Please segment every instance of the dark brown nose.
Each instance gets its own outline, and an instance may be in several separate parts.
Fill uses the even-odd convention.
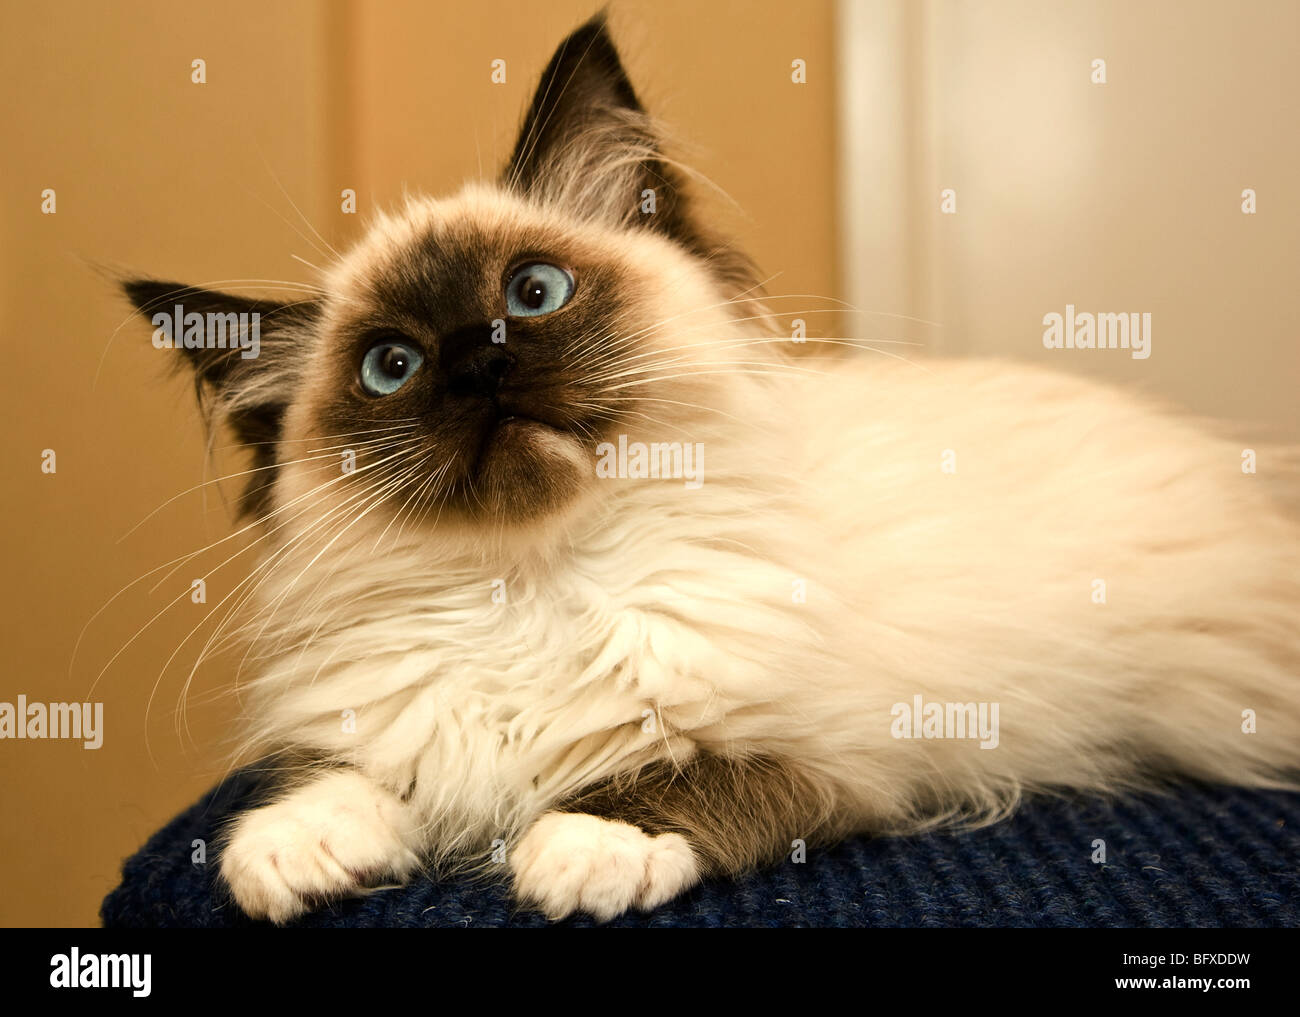
[[[496,395],[503,381],[514,367],[514,358],[503,344],[492,342],[492,328],[486,324],[460,328],[440,340],[439,362],[451,393],[457,395],[490,398]]]

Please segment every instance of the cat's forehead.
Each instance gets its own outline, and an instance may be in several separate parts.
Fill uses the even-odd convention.
[[[348,252],[331,274],[328,290],[351,302],[399,302],[408,298],[412,289],[450,288],[463,294],[495,289],[499,284],[498,274],[523,257],[560,261],[617,259],[621,245],[610,240],[605,231],[526,200],[504,189],[470,184],[457,194],[446,198],[411,198],[398,213],[382,213],[357,245]]]
[[[367,234],[343,257],[327,279],[326,319],[334,328],[351,331],[380,327],[445,329],[505,316],[504,287],[511,271],[531,262],[547,262],[566,268],[576,279],[586,316],[651,313],[716,302],[707,276],[680,247],[650,230],[614,226],[524,197],[501,187],[471,183],[451,198],[411,198],[399,212],[379,215]]]

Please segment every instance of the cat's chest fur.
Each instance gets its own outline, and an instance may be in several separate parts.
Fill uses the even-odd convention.
[[[789,595],[788,570],[720,537],[717,527],[659,521],[641,505],[633,518],[611,517],[559,556],[503,569],[481,561],[433,562],[414,543],[374,558],[364,545],[337,549],[319,584],[303,581],[307,598],[283,597],[258,641],[270,658],[255,684],[251,715],[259,743],[296,745],[352,764],[402,794],[409,794],[437,831],[433,839],[447,849],[508,835],[546,806],[602,778],[664,758],[685,759],[698,747],[724,741],[723,720],[755,695],[767,695],[780,658],[807,636]],[[272,606],[285,589],[263,591]]]

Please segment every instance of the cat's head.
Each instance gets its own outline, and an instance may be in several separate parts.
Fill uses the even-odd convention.
[[[603,20],[597,17],[563,41],[542,77],[509,163],[496,184],[474,183],[447,200],[413,199],[397,214],[380,216],[367,234],[331,268],[309,300],[275,303],[153,280],[132,280],[123,286],[136,307],[157,326],[153,343],[199,347],[165,354],[189,361],[203,399],[257,455],[246,509],[261,514],[312,498],[350,516],[372,507],[447,524],[508,528],[555,516],[599,493],[595,466],[598,445],[628,434],[666,441],[690,440],[691,423],[718,409],[739,319],[753,317],[754,282],[746,261],[710,236],[688,205],[681,174],[667,159],[623,69]],[[207,348],[223,319],[245,342],[238,348]],[[201,329],[186,343],[190,314],[202,316]],[[237,327],[231,314],[258,315],[255,346],[252,316]],[[170,322],[179,304],[183,322]]]

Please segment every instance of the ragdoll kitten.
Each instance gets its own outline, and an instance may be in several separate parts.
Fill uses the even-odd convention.
[[[1022,365],[971,362],[907,364],[872,355],[787,359],[789,340],[755,300],[752,271],[693,212],[598,18],[564,41],[546,70],[503,178],[384,216],[326,275],[319,298],[284,305],[147,280],[124,286],[141,312],[260,313],[260,350],[188,349],[202,391],[256,457],[245,508],[264,528],[267,550],[258,570],[250,749],[299,761],[277,796],[233,822],[220,857],[221,875],[246,913],[281,923],[324,901],[410,878],[422,865],[504,857],[518,898],[556,916],[655,908],[707,876],[741,873],[809,844],[860,831],[891,833],[1002,817],[1030,790],[1112,791],[1151,785],[1168,772],[1253,786],[1281,786],[1300,761],[1299,532],[1241,468],[1241,448],[1127,394]]]

